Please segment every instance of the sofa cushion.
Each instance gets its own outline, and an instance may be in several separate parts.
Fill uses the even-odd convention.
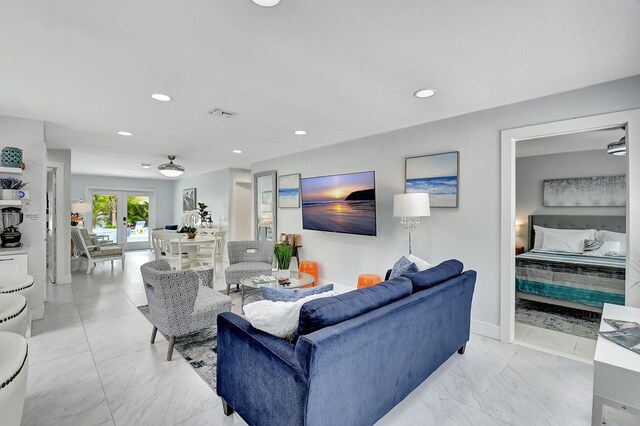
[[[268,271],[269,274],[272,270],[272,265],[267,263],[261,262],[241,262],[230,265],[226,269],[227,272],[235,272],[240,271],[245,272],[249,275],[254,272],[264,273],[264,271]]]
[[[324,292],[333,291],[334,287],[333,284],[328,284],[309,288],[295,289],[263,287],[261,287],[261,292],[263,300],[290,302],[295,301],[314,294],[319,294]]]
[[[403,256],[394,264],[390,274],[389,279],[393,279],[405,274],[414,272],[418,272],[419,270],[415,263],[412,262]]]
[[[359,289],[332,297],[314,300],[304,304],[301,309],[296,335],[304,335],[358,316],[380,307],[391,303],[410,295],[412,290],[412,285],[410,279],[403,277],[399,277],[367,288]]]
[[[450,279],[461,274],[463,269],[463,265],[460,261],[453,259],[441,263],[438,265],[423,271],[405,274],[404,277],[409,278],[412,284],[414,293],[423,290],[427,289]]]

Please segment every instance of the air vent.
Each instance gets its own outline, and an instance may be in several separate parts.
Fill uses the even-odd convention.
[[[237,115],[237,113],[219,108],[215,108],[208,113],[210,114],[218,117],[225,118],[230,118],[236,115]]]

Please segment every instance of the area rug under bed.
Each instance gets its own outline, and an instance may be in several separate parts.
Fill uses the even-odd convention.
[[[178,351],[182,356],[209,386],[214,390],[216,389],[217,346],[217,331],[215,327],[212,327],[183,336],[176,338],[174,349]],[[242,315],[241,304],[241,297],[239,292],[233,292],[229,295],[232,299],[232,312]],[[147,305],[137,307],[149,319],[149,310]],[[226,294],[226,290],[222,293]]]
[[[521,323],[591,339],[597,339],[601,314],[538,302],[516,298],[515,307],[515,321]]]

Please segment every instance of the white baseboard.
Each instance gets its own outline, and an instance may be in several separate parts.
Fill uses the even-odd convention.
[[[471,322],[471,333],[477,334],[486,337],[498,340],[500,339],[500,327],[496,325],[472,319]]]

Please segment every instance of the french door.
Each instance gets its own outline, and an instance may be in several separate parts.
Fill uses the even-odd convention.
[[[89,191],[92,207],[91,217],[84,219],[88,229],[97,235],[99,239],[123,245],[125,250],[148,249],[151,245],[151,230],[154,224],[154,193],[141,191],[131,191],[94,189]]]

